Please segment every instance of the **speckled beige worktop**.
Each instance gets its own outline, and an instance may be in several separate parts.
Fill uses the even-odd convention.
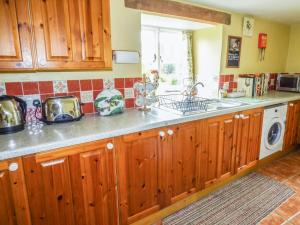
[[[147,113],[143,113],[135,109],[127,110],[122,114],[109,117],[101,117],[97,115],[89,115],[84,117],[81,121],[70,123],[51,125],[32,124],[23,131],[18,133],[0,136],[0,160],[2,160],[40,152],[47,151],[53,149],[102,139],[116,137],[122,135],[140,131],[172,125],[201,119],[234,112],[284,103],[300,99],[300,94],[296,93],[278,92],[274,91],[264,96],[255,99],[245,98],[239,98],[232,101],[240,101],[248,103],[247,105],[221,110],[207,112],[186,116],[170,113],[170,112],[155,108],[151,111]]]

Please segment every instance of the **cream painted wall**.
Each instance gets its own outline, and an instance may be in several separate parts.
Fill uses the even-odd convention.
[[[194,67],[194,72],[197,78],[197,80],[203,82],[205,85],[205,87],[200,89],[203,90],[202,95],[206,97],[216,97],[218,94],[218,89],[219,79],[221,64],[221,57],[223,37],[223,25],[218,25],[214,27],[198,30],[193,32],[193,45]]]
[[[255,18],[254,33],[253,37],[244,37],[242,34],[243,19],[244,15],[236,14],[232,14],[232,24],[228,26],[224,25],[222,56],[221,73],[224,74],[256,73],[259,72],[283,72],[285,69],[288,52],[289,40],[290,28],[289,26],[274,22],[265,20],[259,18]],[[242,36],[242,44],[241,57],[240,68],[226,68],[226,55],[227,49],[228,35]],[[259,51],[257,46],[258,40],[258,32],[268,33],[268,46],[266,50],[265,60],[261,62],[259,60]]]
[[[140,52],[141,48],[140,39],[140,12],[132,9],[125,8],[124,4],[124,0],[111,0],[111,22],[112,44],[112,48],[115,50],[135,50]],[[113,64],[113,71],[91,71],[69,72],[48,72],[26,73],[0,73],[0,81],[31,81],[42,80],[81,79],[103,78],[114,77],[137,77],[141,76],[141,65],[137,64],[132,65],[126,64]]]
[[[291,28],[290,39],[288,56],[286,66],[286,70],[284,71],[291,73],[298,72],[299,74],[300,70],[300,24],[296,25],[292,25]]]

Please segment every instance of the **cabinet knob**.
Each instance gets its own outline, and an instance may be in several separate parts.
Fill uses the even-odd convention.
[[[167,131],[168,135],[172,136],[174,133],[174,131],[170,129]]]
[[[160,137],[164,137],[165,136],[165,132],[164,131],[160,131],[159,134]]]
[[[113,143],[107,143],[107,148],[108,150],[112,150],[114,147]]]
[[[290,103],[289,106],[293,107],[294,105],[294,103]]]
[[[13,172],[18,170],[18,163],[12,163],[10,164],[9,165],[8,170],[11,172]]]

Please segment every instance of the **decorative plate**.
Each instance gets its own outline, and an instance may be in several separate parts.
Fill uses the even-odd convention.
[[[107,89],[103,91],[96,97],[95,103],[94,103],[97,110],[102,116],[108,116],[116,114],[121,113],[124,111],[124,105],[125,105],[123,96],[122,96],[121,92],[115,89]]]

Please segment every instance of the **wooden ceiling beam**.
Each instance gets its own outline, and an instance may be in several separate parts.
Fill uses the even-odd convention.
[[[186,4],[170,0],[125,0],[125,7],[130,8],[156,13],[185,18],[203,22],[204,21],[229,25],[231,24],[231,15],[227,13],[209,9],[189,4]]]

